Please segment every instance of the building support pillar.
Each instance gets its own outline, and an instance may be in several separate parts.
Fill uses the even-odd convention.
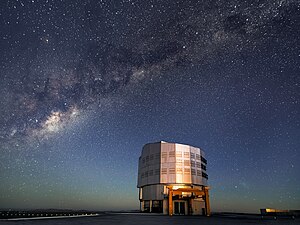
[[[144,201],[141,201],[140,207],[142,208],[140,208],[142,213],[143,212],[145,211],[144,205]]]
[[[209,188],[208,187],[204,187],[204,194],[205,206],[205,210],[206,216],[210,216],[210,209],[209,194],[209,190],[208,192]]]
[[[173,203],[172,199],[173,195],[173,191],[170,187],[169,189],[169,197],[168,195],[169,199],[169,216],[172,216],[173,214]]]
[[[149,205],[150,208],[149,209],[150,214],[152,211],[152,200],[150,200]]]
[[[168,199],[167,198],[163,200],[163,213],[164,215],[168,215]]]

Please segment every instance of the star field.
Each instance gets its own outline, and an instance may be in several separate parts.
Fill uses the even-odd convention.
[[[209,182],[211,189],[212,210],[256,212],[265,207],[299,209],[300,195],[299,151],[300,43],[299,38],[300,16],[300,2],[296,0],[252,1],[163,1],[159,0],[143,1],[134,0],[104,1],[5,0],[0,3],[0,101],[0,208],[63,208],[108,210],[115,209],[138,209],[138,195],[136,187],[138,158],[144,144],[161,140],[190,144],[204,149],[207,155]]]

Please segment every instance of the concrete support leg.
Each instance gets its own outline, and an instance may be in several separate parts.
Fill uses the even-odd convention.
[[[145,208],[144,210],[144,201],[141,201],[141,206],[140,204],[141,208],[141,212],[144,212]]]
[[[173,190],[170,190],[169,188],[169,216],[172,216],[173,214],[173,203],[172,199],[173,195]]]
[[[163,202],[163,213],[164,215],[168,215],[168,199],[164,199]]]
[[[210,209],[209,194],[209,190],[208,192],[209,188],[205,187],[204,189],[205,197],[205,210],[206,216],[210,216]]]
[[[152,200],[150,200],[149,206],[150,204],[150,209],[149,210],[151,214],[152,210]]]

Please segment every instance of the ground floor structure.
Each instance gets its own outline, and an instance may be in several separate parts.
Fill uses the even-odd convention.
[[[145,212],[160,213],[171,215],[204,215],[209,216],[210,214],[209,191],[208,193],[209,188],[204,186],[187,186],[183,185],[179,186],[172,185],[158,186],[152,185],[147,188],[140,190],[140,197],[140,208],[141,212]],[[156,193],[162,193],[160,195]],[[158,190],[161,189],[161,192]]]

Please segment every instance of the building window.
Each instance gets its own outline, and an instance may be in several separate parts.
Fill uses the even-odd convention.
[[[150,161],[149,160],[149,156],[146,156],[146,162]]]
[[[191,167],[195,167],[195,161],[191,161]]]
[[[191,169],[191,173],[192,175],[196,175],[196,173],[195,169]]]
[[[169,168],[169,174],[175,174],[175,168]]]
[[[143,164],[145,163],[145,158],[144,156],[142,160]]]
[[[169,153],[169,157],[175,157],[175,151],[170,151]]]
[[[145,177],[148,177],[148,171],[145,172]]]
[[[144,177],[144,173],[142,173],[141,176],[142,180]]]
[[[155,169],[155,175],[160,175],[160,170],[159,169]]]
[[[195,153],[191,153],[190,156],[191,154],[191,159],[195,159]]]
[[[188,152],[184,152],[184,158],[189,158],[190,157],[190,153]]]
[[[176,157],[182,157],[182,152],[176,152]]]
[[[200,155],[198,154],[196,154],[196,159],[199,160],[200,160]]]
[[[161,173],[163,174],[167,174],[167,168],[162,168]]]
[[[202,177],[206,178],[207,179],[208,179],[208,175],[204,172],[202,172]]]
[[[197,170],[197,176],[201,176],[202,174],[200,170]]]
[[[201,168],[206,171],[206,166],[203,164],[201,164]]]
[[[196,166],[197,168],[201,168],[201,162],[196,162]]]
[[[206,164],[207,164],[207,160],[203,157],[201,155],[201,161]]]
[[[190,174],[190,169],[188,168],[184,168],[184,173],[186,174]]]
[[[153,176],[153,170],[150,170],[149,172],[149,176]]]
[[[154,157],[152,153],[150,156],[150,161],[154,159]]]
[[[184,160],[184,166],[190,166],[190,160]]]
[[[167,152],[162,152],[162,156],[163,158],[167,158]]]
[[[176,162],[176,167],[182,167],[182,162]]]
[[[181,173],[182,175],[183,171],[182,168],[176,168],[176,172],[179,173]]]

